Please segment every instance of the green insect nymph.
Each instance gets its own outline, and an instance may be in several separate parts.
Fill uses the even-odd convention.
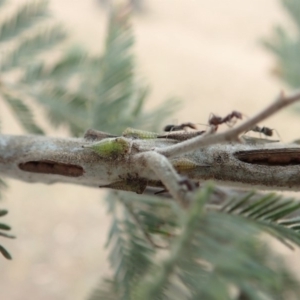
[[[123,131],[122,135],[125,137],[127,137],[137,139],[153,139],[157,138],[159,134],[158,133],[141,130],[136,129],[132,128],[127,128]]]
[[[129,152],[130,148],[130,143],[127,139],[120,137],[116,138],[108,138],[93,144],[85,146],[82,147],[86,148],[90,148],[91,149],[100,156],[104,158],[111,159],[119,159],[124,158],[125,155]]]

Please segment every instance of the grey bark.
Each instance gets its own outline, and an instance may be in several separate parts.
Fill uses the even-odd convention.
[[[138,180],[142,178],[151,181],[164,181],[159,172],[143,162],[141,154],[151,155],[155,149],[162,149],[178,142],[172,140],[164,139],[143,140],[135,139],[128,139],[132,144],[132,149],[127,158],[122,160],[114,159],[104,159],[88,149],[82,147],[94,142],[81,138],[58,138],[39,136],[22,136],[0,135],[0,175],[17,179],[28,182],[41,182],[49,184],[57,182],[70,183],[96,187],[100,185],[104,185],[130,177]],[[300,147],[296,145],[285,145],[278,143],[252,144],[229,143],[225,144],[218,144],[198,149],[191,152],[174,157],[169,160],[180,174],[201,182],[205,180],[215,180],[223,184],[279,190],[300,190]]]

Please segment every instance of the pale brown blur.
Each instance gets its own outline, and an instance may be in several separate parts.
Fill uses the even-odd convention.
[[[178,96],[184,99],[183,108],[175,115],[167,119],[166,123],[185,122],[206,123],[211,112],[224,115],[233,110],[238,110],[249,116],[256,112],[272,100],[285,85],[270,75],[275,60],[259,43],[260,38],[269,36],[274,25],[280,22],[287,22],[286,17],[278,1],[270,0],[261,1],[219,0],[145,0],[145,11],[134,18],[134,26],[136,37],[137,75],[144,79],[153,89],[147,106],[151,107],[171,96]],[[12,241],[1,239],[1,243],[13,254],[13,261],[7,261],[0,256],[0,280],[1,300],[13,300],[39,299],[46,300],[81,300],[85,298],[101,277],[109,272],[104,247],[109,221],[102,200],[104,193],[94,189],[59,184],[51,186],[36,184],[28,184],[9,180],[10,188],[1,207],[9,208],[10,214],[4,220],[13,227],[13,232],[18,238]],[[56,16],[66,24],[72,35],[71,41],[83,44],[94,53],[102,50],[105,36],[106,19],[105,12],[96,0],[51,0],[50,6]],[[267,121],[266,126],[277,129],[283,141],[289,141],[300,137],[297,129],[300,125],[299,117],[289,111],[283,111]],[[3,132],[9,134],[21,134],[21,130],[5,107],[0,103],[1,114],[4,118],[3,123]],[[290,257],[296,254],[280,246],[279,251]],[[51,135],[67,135],[64,131],[56,132],[52,130]],[[8,0],[17,3],[25,2],[20,0]],[[292,267],[297,270],[295,262]]]

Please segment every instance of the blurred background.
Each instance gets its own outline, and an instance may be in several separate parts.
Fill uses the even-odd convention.
[[[145,0],[139,1],[133,15],[133,31],[135,39],[134,52],[136,64],[136,77],[150,87],[150,94],[145,105],[146,109],[152,109],[170,97],[182,98],[181,107],[172,115],[167,115],[163,124],[188,122],[206,123],[210,112],[224,116],[233,110],[237,110],[251,116],[273,100],[280,90],[290,91],[289,87],[275,76],[276,70],[276,59],[261,43],[262,39],[271,38],[274,25],[283,24],[294,33],[295,27],[279,1],[269,0],[262,1],[214,0],[209,1],[199,0]],[[52,186],[37,184],[29,184],[7,179],[9,186],[1,203],[1,208],[7,208],[10,212],[4,221],[13,227],[13,233],[17,236],[16,240],[1,239],[1,243],[9,250],[13,257],[12,262],[0,257],[0,281],[1,299],[6,300],[42,299],[46,300],[85,299],[102,276],[109,273],[108,263],[104,246],[109,225],[109,220],[103,200],[105,192],[95,189],[69,185],[56,184]],[[89,53],[100,54],[104,51],[108,18],[109,1],[91,0],[49,0],[49,8],[56,20],[63,24],[69,34],[69,39],[47,56],[49,60],[63,52],[72,44],[84,46]],[[278,131],[283,142],[287,142],[300,137],[298,130],[300,123],[299,115],[288,109],[269,119],[265,125]],[[4,101],[0,101],[0,112],[2,119],[2,133],[7,134],[25,134]],[[5,18],[17,7],[27,1],[9,0],[9,5],[1,10],[0,18]],[[290,266],[297,271],[300,264],[296,264],[294,259],[298,254],[281,246],[278,250],[294,263]],[[44,124],[48,134],[55,136],[69,136],[66,127],[54,129]],[[43,124],[44,120],[43,112],[37,109],[35,118]]]

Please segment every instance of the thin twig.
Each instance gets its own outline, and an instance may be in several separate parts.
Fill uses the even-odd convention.
[[[162,155],[152,151],[141,153],[136,154],[133,158],[135,162],[141,165],[146,164],[148,168],[148,170],[152,170],[156,175],[163,183],[169,192],[178,203],[183,207],[188,207],[192,200],[192,194],[186,189],[184,189],[182,184],[180,183],[182,178],[176,171],[168,159]]]
[[[210,135],[200,136],[194,138],[175,145],[169,146],[162,148],[155,148],[156,152],[168,157],[168,158],[187,153],[202,147],[224,142],[237,141],[240,134],[251,129],[257,124],[279,111],[281,109],[299,100],[300,100],[300,91],[290,96],[285,96],[283,92],[281,92],[274,102],[259,113],[238,126],[234,128],[230,129],[223,133],[214,134]]]

